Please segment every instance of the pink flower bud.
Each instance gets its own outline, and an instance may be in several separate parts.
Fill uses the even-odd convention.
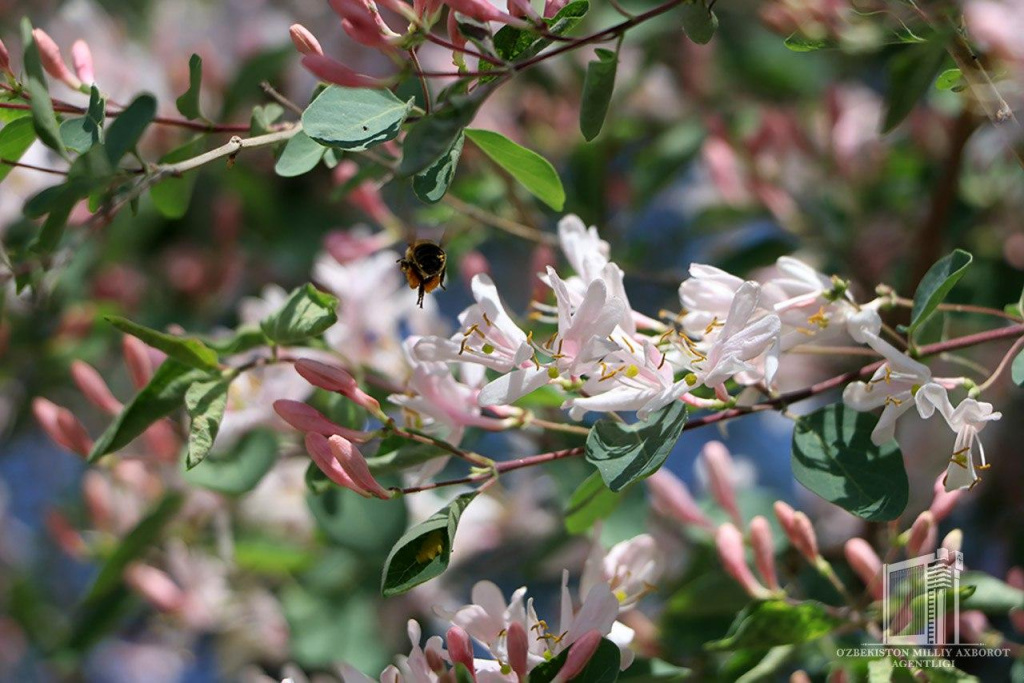
[[[813,525],[807,516],[802,512],[794,512],[793,521],[793,530],[790,536],[790,540],[800,553],[812,564],[816,563],[819,555],[817,540]]]
[[[103,378],[93,367],[84,361],[76,360],[71,364],[71,372],[73,380],[88,400],[101,410],[112,415],[116,415],[122,410],[123,406],[113,395]]]
[[[450,9],[478,21],[485,22],[492,21],[524,28],[530,25],[526,22],[516,18],[498,9],[487,0],[444,0],[444,4],[448,5]]]
[[[553,683],[564,683],[573,679],[583,671],[600,645],[602,638],[601,633],[594,628],[581,636],[570,646],[568,655],[562,667],[553,679]]]
[[[507,648],[508,664],[522,682],[526,679],[528,668],[528,653],[529,645],[528,636],[525,627],[518,621],[512,621],[507,628]]]
[[[72,526],[65,516],[56,510],[51,510],[46,514],[45,524],[50,536],[61,550],[70,556],[79,559],[85,558],[88,552],[88,548],[81,535]]]
[[[764,598],[768,592],[755,578],[746,562],[742,535],[734,525],[727,523],[719,527],[715,537],[716,547],[724,568],[753,598]]]
[[[780,588],[775,568],[774,545],[770,524],[764,516],[755,516],[750,523],[750,529],[751,541],[754,552],[755,566],[769,588],[773,590],[779,590]]]
[[[307,404],[297,401],[285,399],[281,399],[274,402],[273,406],[276,413],[290,425],[299,431],[317,433],[327,437],[337,434],[351,441],[366,443],[372,436],[367,433],[346,428],[332,422],[321,413]]]
[[[290,38],[299,52],[305,55],[313,54],[318,55],[323,55],[324,53],[320,44],[314,35],[306,28],[302,25],[297,23],[291,25],[289,29]]]
[[[1024,590],[1024,570],[1019,566],[1014,566],[1009,569],[1006,576],[1006,583],[1015,588]]]
[[[141,340],[129,335],[125,335],[122,342],[123,356],[130,376],[135,387],[141,389],[148,383],[153,374],[153,362],[147,346]]]
[[[8,50],[1,39],[0,41],[0,70],[13,76],[14,75],[10,65],[10,56]]]
[[[533,18],[538,17],[537,13],[533,8],[529,0],[507,0],[507,10],[510,15],[519,18]]]
[[[959,623],[961,635],[961,639],[967,642],[979,643],[983,642],[990,625],[987,618],[984,613],[978,610],[961,610],[959,616]]]
[[[568,2],[568,0],[546,0],[545,4],[544,13],[544,18],[553,18]]]
[[[383,88],[387,85],[384,81],[360,74],[356,72],[332,58],[318,54],[306,54],[301,61],[302,65],[316,77],[326,82],[353,88]]]
[[[941,547],[947,549],[950,553],[961,552],[963,541],[963,532],[959,529],[954,529],[945,536],[941,543]]]
[[[945,475],[944,473],[937,478],[933,487],[933,500],[930,507],[930,510],[936,523],[940,522],[950,514],[960,499],[963,492],[962,488],[946,492],[943,482]]]
[[[789,683],[811,683],[811,679],[805,671],[801,670],[797,670],[790,675]]]
[[[447,632],[446,638],[449,655],[453,664],[458,663],[462,664],[467,668],[474,680],[476,680],[474,662],[473,647],[468,633],[461,627],[456,625],[451,627]]]
[[[1015,630],[1024,634],[1024,609],[1018,608],[1014,608],[1009,611],[1009,618]]]
[[[704,514],[694,500],[684,483],[666,468],[662,468],[645,481],[651,496],[651,506],[662,515],[674,518],[684,523],[696,525],[709,530],[714,528],[713,524]]]
[[[470,250],[463,255],[459,264],[459,273],[464,282],[467,289],[471,289],[471,283],[474,277],[479,274],[490,274],[490,264],[484,255],[476,250]]]
[[[931,511],[924,511],[916,518],[910,530],[907,542],[907,551],[908,557],[914,557],[934,551],[937,538],[937,528]]]
[[[375,4],[368,0],[329,0],[330,6],[342,20],[342,28],[352,39],[365,46],[380,49],[388,49],[390,45],[386,37],[394,35],[381,18]]]
[[[52,440],[64,448],[80,455],[87,455],[91,449],[92,442],[84,428],[74,415],[68,410],[42,398],[35,398],[32,403],[33,414],[43,430]]]
[[[79,79],[86,85],[92,85],[95,81],[95,74],[93,58],[88,44],[83,40],[76,40],[71,49],[72,64]]]
[[[392,497],[391,493],[380,485],[373,476],[369,469],[365,458],[353,444],[340,436],[335,435],[328,438],[330,449],[334,457],[349,476],[359,487],[382,499],[388,499]]]
[[[787,536],[791,536],[794,525],[794,520],[795,510],[785,502],[781,501],[776,501],[773,506],[776,516]]]
[[[82,497],[92,526],[102,531],[108,531],[112,528],[113,516],[111,505],[112,495],[109,481],[98,470],[90,469],[84,473],[82,483]]]
[[[324,474],[335,483],[343,487],[354,491],[360,495],[368,498],[372,495],[357,484],[336,459],[327,438],[320,434],[314,432],[306,433],[305,442],[306,448],[312,459]]]
[[[432,25],[437,19],[443,5],[441,0],[413,0],[413,9],[415,16],[419,19],[421,24],[428,26]]]
[[[701,454],[706,464],[710,491],[712,495],[721,506],[732,518],[737,527],[743,527],[743,521],[737,505],[735,490],[733,485],[734,473],[733,461],[729,452],[725,445],[717,441],[711,441],[705,445]]]
[[[327,390],[342,394],[357,404],[377,415],[381,413],[379,402],[361,390],[353,377],[341,368],[317,361],[306,359],[301,359],[295,362],[295,368],[300,375],[313,385]]]
[[[883,587],[881,579],[882,562],[870,544],[862,538],[851,538],[844,546],[844,554],[849,565],[865,585],[874,599],[881,599],[883,595]]]
[[[151,566],[140,563],[133,563],[124,571],[124,579],[128,586],[132,588],[161,612],[174,612],[178,610],[185,604],[186,598],[185,594],[179,586],[164,572]]]
[[[63,59],[60,49],[50,36],[41,29],[33,29],[32,34],[38,50],[43,68],[50,76],[64,83],[72,89],[77,90],[81,88],[82,82],[71,73]]]

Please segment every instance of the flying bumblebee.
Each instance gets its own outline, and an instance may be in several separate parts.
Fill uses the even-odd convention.
[[[417,304],[422,308],[425,293],[429,293],[439,286],[445,291],[446,260],[447,256],[443,248],[436,242],[424,239],[415,241],[408,246],[404,257],[397,261],[405,275],[411,289],[418,289],[418,295]]]

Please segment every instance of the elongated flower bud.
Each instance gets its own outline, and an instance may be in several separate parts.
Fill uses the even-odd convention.
[[[315,76],[324,81],[345,87],[360,88],[383,88],[387,85],[384,81],[358,73],[334,59],[320,54],[306,54],[301,61],[302,65]]]
[[[171,612],[176,611],[184,605],[186,597],[181,588],[164,572],[151,566],[140,563],[133,563],[124,571],[124,578],[126,583],[161,612]]]
[[[43,68],[50,76],[64,83],[69,87],[76,90],[81,89],[82,83],[68,68],[64,60],[59,47],[47,33],[37,28],[32,31],[33,38],[37,46]]]
[[[907,542],[907,552],[909,558],[928,553],[934,550],[937,539],[937,528],[931,511],[924,511],[916,518],[910,530]]]
[[[123,339],[122,348],[124,360],[130,376],[135,387],[140,389],[148,383],[153,374],[153,362],[147,346],[140,340],[127,334]]]
[[[307,28],[300,24],[296,23],[291,25],[289,29],[289,34],[293,43],[301,54],[308,55],[324,55],[323,50],[319,42],[316,38]]]
[[[91,51],[88,45],[85,41],[80,39],[74,42],[71,49],[72,64],[78,78],[86,85],[92,85],[95,81],[95,72],[93,59]]]
[[[714,525],[701,510],[681,479],[664,468],[656,472],[647,479],[647,488],[651,495],[651,506],[660,513],[668,517],[672,517],[686,524],[695,524],[706,529],[713,529]]]
[[[802,512],[797,511],[793,517],[793,530],[790,536],[790,540],[800,553],[812,564],[816,564],[819,553],[816,536],[813,525],[807,516]]]
[[[930,509],[936,523],[940,522],[950,514],[959,501],[963,493],[963,489],[956,489],[952,491],[946,491],[943,481],[946,478],[944,473],[937,478],[933,487],[933,500],[931,504]]]
[[[775,567],[774,546],[770,524],[764,516],[755,516],[750,523],[750,533],[756,567],[769,588],[773,590],[779,590],[780,586],[778,581]]]
[[[870,544],[862,538],[851,538],[844,546],[844,555],[851,568],[858,576],[868,589],[873,598],[881,600],[883,593],[883,587],[881,579],[882,562]]]
[[[519,621],[514,621],[507,627],[507,648],[508,664],[522,682],[526,679],[528,668],[528,653],[529,645],[528,636],[525,628]]]
[[[715,537],[716,547],[721,561],[726,572],[736,580],[752,597],[759,598],[767,597],[768,591],[757,580],[753,575],[746,561],[742,536],[740,532],[734,525],[727,523],[719,527]]]
[[[9,52],[1,39],[0,42],[0,71],[5,72],[13,76],[14,75],[10,65],[10,57]]]
[[[544,10],[544,18],[553,18],[568,2],[568,0],[546,0]]]
[[[450,9],[478,21],[485,22],[492,21],[522,27],[528,26],[527,22],[516,18],[498,9],[487,0],[444,0]]]
[[[742,527],[743,523],[736,501],[736,495],[733,483],[734,469],[732,458],[727,448],[721,442],[713,441],[706,444],[701,454],[706,464],[710,491],[715,499],[730,516],[738,527]]]
[[[112,497],[110,482],[97,469],[89,469],[84,473],[82,481],[82,497],[90,521],[93,527],[102,531],[109,531],[113,524]]]
[[[85,558],[88,552],[88,548],[81,535],[70,523],[65,516],[56,510],[49,510],[45,519],[45,525],[50,536],[61,550],[70,556],[79,559]]]
[[[339,367],[320,362],[307,359],[301,359],[295,362],[295,369],[302,377],[315,386],[344,395],[352,401],[377,415],[381,413],[379,402],[361,390],[356,381],[349,373]]]
[[[86,362],[77,359],[71,366],[71,372],[73,380],[88,400],[101,410],[107,413],[115,415],[120,412],[123,406],[114,396],[99,372]]]
[[[474,680],[476,681],[473,651],[472,643],[468,634],[462,627],[456,625],[449,628],[446,634],[447,649],[450,657],[453,664],[460,663],[464,665],[469,671]]]
[[[378,483],[369,470],[366,460],[353,444],[340,436],[335,435],[328,438],[329,445],[334,457],[353,481],[361,488],[382,499],[388,499],[392,497],[390,492],[385,489]]]
[[[553,679],[553,683],[564,683],[573,679],[583,671],[601,643],[602,637],[599,631],[592,629],[581,636],[570,646],[568,655],[562,667]]]
[[[320,470],[330,479],[338,485],[356,492],[361,496],[369,498],[371,494],[357,484],[337,460],[326,437],[314,432],[306,433],[305,442],[307,451]]]
[[[281,399],[274,402],[273,406],[276,413],[293,427],[301,432],[313,432],[328,437],[334,435],[340,435],[352,442],[365,443],[371,438],[371,434],[346,428],[336,424],[312,407],[302,402],[285,399]]]
[[[43,430],[51,439],[64,448],[80,455],[87,456],[91,449],[92,442],[84,427],[70,411],[43,398],[35,398],[32,403],[33,414]]]

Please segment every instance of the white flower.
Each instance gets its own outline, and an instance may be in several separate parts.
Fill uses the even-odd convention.
[[[754,316],[760,294],[760,287],[756,282],[746,281],[737,289],[725,320],[706,353],[706,358],[693,362],[699,382],[714,389],[722,399],[726,394],[723,384],[738,373],[758,373],[757,367],[750,362],[764,355],[763,374],[766,383],[771,384],[778,367],[779,343],[781,323],[777,315],[769,314],[762,317]]]
[[[976,470],[988,469],[989,465],[986,460],[983,447],[977,436],[989,422],[1001,419],[1001,413],[993,411],[993,407],[990,403],[978,401],[972,398],[966,398],[954,409],[944,388],[933,383],[917,391],[917,407],[922,417],[928,418],[937,410],[941,413],[956,436],[952,455],[943,480],[946,492],[964,488],[972,489],[981,479]],[[975,465],[975,444],[978,450],[979,464]]]
[[[708,334],[727,317],[737,291],[743,283],[742,279],[713,266],[698,264],[691,264],[689,271],[691,277],[681,283],[678,291],[681,304],[685,313],[681,321],[684,331],[691,337],[700,339]]]
[[[595,584],[606,583],[618,601],[620,612],[633,608],[641,598],[650,592],[661,576],[664,565],[664,558],[654,538],[648,534],[642,534],[631,539],[618,543],[606,553],[599,542],[595,542],[585,565],[580,584],[580,595],[586,595]]]
[[[476,274],[470,284],[476,303],[459,315],[460,331],[450,338],[424,337],[417,342],[413,349],[413,355],[420,360],[477,363],[503,373],[529,365],[534,353],[528,337],[512,319],[504,305],[491,278],[485,274]]]

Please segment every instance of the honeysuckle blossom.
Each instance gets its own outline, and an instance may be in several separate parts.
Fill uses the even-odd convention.
[[[500,297],[492,279],[486,273],[479,273],[471,280],[471,291],[477,302],[459,314],[460,329],[451,338],[423,337],[413,346],[413,355],[419,360],[476,363],[503,373],[533,365],[534,350],[527,335],[512,319]]]
[[[778,367],[779,357],[779,337],[781,330],[781,323],[777,315],[769,314],[759,318],[754,316],[760,294],[760,285],[748,280],[738,287],[724,323],[705,354],[705,358],[694,360],[695,373],[700,383],[715,389],[720,398],[728,397],[724,385],[726,381],[741,372],[761,374],[767,383],[771,384]],[[750,362],[763,356],[763,372]]]
[[[587,595],[592,587],[600,583],[608,584],[619,603],[620,611],[628,610],[635,606],[641,598],[651,592],[660,578],[664,565],[664,559],[655,539],[648,534],[643,534],[617,544],[606,553],[598,541],[594,543],[580,580],[580,595]]]
[[[978,435],[988,423],[1001,418],[1001,413],[993,411],[993,407],[990,403],[978,401],[972,398],[966,398],[954,409],[944,387],[933,384],[920,389],[917,393],[918,399],[916,404],[922,417],[929,418],[936,410],[943,416],[950,427],[956,434],[952,455],[943,480],[946,492],[964,488],[971,489],[981,480],[978,470],[984,470],[990,466],[986,460],[984,450]],[[979,462],[975,465],[975,445]]]

